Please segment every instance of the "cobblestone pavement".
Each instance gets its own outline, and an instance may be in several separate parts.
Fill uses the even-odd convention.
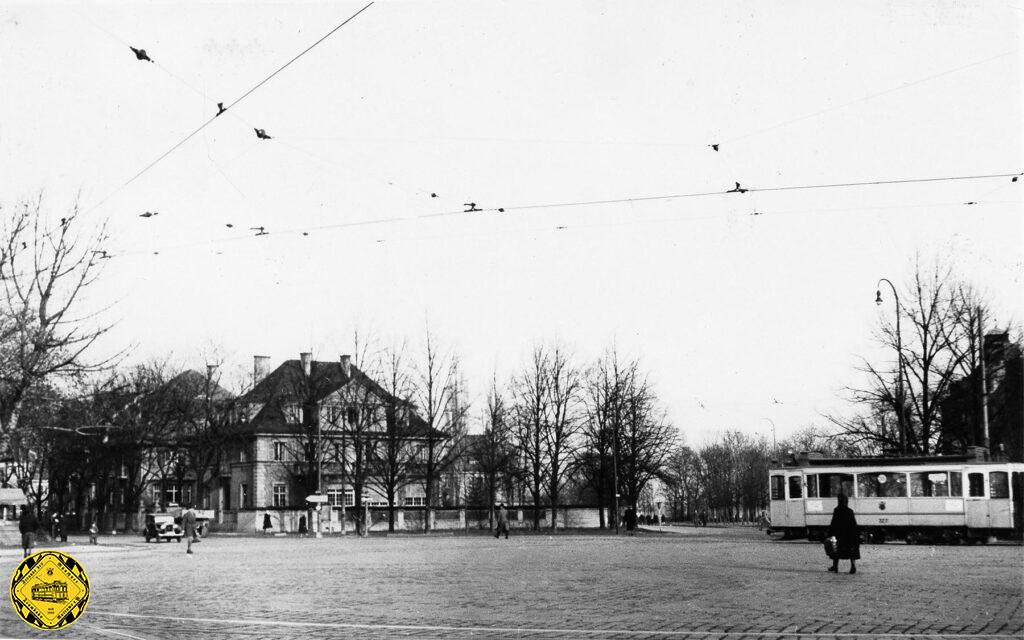
[[[484,536],[407,536],[323,539],[212,537],[195,546],[195,555],[186,556],[184,543],[144,544],[141,539],[105,538],[97,548],[72,543],[64,549],[82,561],[90,576],[93,595],[85,617],[67,630],[38,633],[17,619],[10,605],[0,607],[0,638],[321,638],[689,638],[735,640],[743,638],[931,638],[982,637],[994,640],[1024,636],[1024,547],[1010,545],[944,546],[871,545],[863,547],[857,575],[831,574],[819,543],[774,541],[753,529],[690,528],[630,537],[605,535],[519,535],[507,541]],[[20,558],[19,549],[0,549],[0,565],[9,576]]]

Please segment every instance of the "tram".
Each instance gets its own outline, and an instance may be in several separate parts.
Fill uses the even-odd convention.
[[[50,583],[44,582],[32,585],[31,591],[32,595],[32,600],[50,602],[63,602],[67,600],[67,584],[62,581],[55,581]]]
[[[1024,463],[993,462],[968,456],[943,456],[887,458],[825,458],[813,453],[790,455],[789,463],[769,471],[771,531],[784,533],[787,538],[823,539],[840,493],[848,495],[850,508],[854,511],[864,542],[880,542],[903,539],[909,543],[929,541],[962,542],[985,541],[994,536],[1021,538],[1024,528]]]

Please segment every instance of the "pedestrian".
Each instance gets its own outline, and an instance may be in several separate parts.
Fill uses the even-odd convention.
[[[272,530],[272,526],[271,517],[268,511],[264,515],[262,528],[263,530],[263,534],[266,535],[271,528]]]
[[[22,538],[22,544],[24,553],[23,558],[32,554],[33,536],[38,526],[38,522],[30,504],[25,503],[22,507],[22,512],[19,519],[19,528]]]
[[[624,514],[627,533],[627,535],[632,536],[637,523],[637,514],[634,508],[628,506]]]
[[[185,511],[182,515],[182,525],[188,544],[186,554],[193,554],[192,547],[193,542],[196,538],[196,515],[190,505],[186,505]]]
[[[89,534],[90,544],[94,545],[98,545],[98,536],[99,530],[97,522],[94,520],[91,525],[89,529]]]
[[[503,532],[507,540],[509,537],[508,514],[505,506],[502,502],[498,507],[497,516],[497,530],[495,534],[495,539],[500,538],[500,536]]]
[[[837,497],[838,506],[833,510],[833,516],[826,535],[836,538],[836,548],[832,556],[833,564],[827,571],[838,572],[838,564],[840,559],[850,559],[850,574],[856,574],[856,567],[855,560],[860,559],[859,546],[860,542],[858,526],[853,512],[848,505],[848,498],[844,493],[840,493]]]

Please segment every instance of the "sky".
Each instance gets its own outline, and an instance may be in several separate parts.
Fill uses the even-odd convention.
[[[990,301],[995,326],[1024,318],[1021,187],[1008,177],[775,191],[755,189],[1020,173],[1022,169],[1020,8],[1012,2],[920,2],[376,2],[274,76],[266,78],[362,8],[366,3],[0,3],[0,201],[5,207],[42,192],[52,216],[62,216],[77,195],[88,225],[108,224],[110,260],[87,302],[117,323],[99,349],[110,353],[132,344],[131,361],[169,357],[200,371],[213,353],[237,370],[251,371],[253,354],[270,355],[274,364],[308,350],[323,361],[354,351],[353,333],[419,346],[426,327],[459,356],[471,400],[478,411],[491,376],[508,379],[537,343],[558,341],[586,364],[610,347],[641,362],[686,441],[697,444],[728,428],[779,440],[831,413],[850,413],[841,389],[859,382],[858,359],[894,359],[873,340],[874,330],[894,307],[873,304],[879,277],[907,287],[917,257],[950,265]],[[244,98],[156,163],[151,164],[239,97]],[[128,45],[145,49],[154,63],[137,60]],[[738,182],[750,192],[723,194]]]

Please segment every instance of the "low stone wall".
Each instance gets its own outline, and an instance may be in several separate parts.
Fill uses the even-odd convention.
[[[263,533],[264,515],[269,513],[271,526],[267,533],[298,533],[304,523],[306,531],[312,531],[316,519],[314,514],[305,510],[272,509],[235,511],[222,514],[220,521],[210,523],[213,532]],[[485,530],[490,528],[489,509],[433,509],[431,530],[440,531],[473,530]],[[557,510],[555,521],[557,529],[572,528],[598,528],[600,522],[599,509],[595,507],[562,507]],[[395,531],[412,532],[423,531],[428,511],[424,508],[404,508],[395,510]],[[510,529],[530,529],[533,525],[533,507],[508,509]],[[341,509],[335,509],[331,512],[324,508],[322,512],[324,518],[323,533],[341,533],[343,529]],[[388,509],[375,507],[369,510],[371,532],[389,531]],[[539,524],[542,529],[551,527],[552,508],[538,508]],[[352,510],[345,510],[344,531],[350,533],[356,530],[357,523]],[[611,525],[606,508],[606,525]]]

